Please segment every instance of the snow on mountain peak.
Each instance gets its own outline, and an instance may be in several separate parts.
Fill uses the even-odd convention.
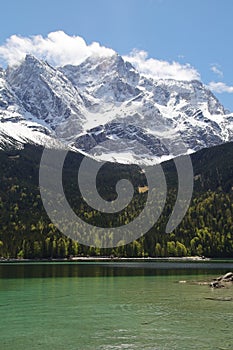
[[[71,64],[55,67],[29,53],[17,66],[9,66],[6,71],[0,69],[0,140],[8,133],[19,143],[29,142],[54,145],[56,139],[66,147],[70,147],[74,150],[91,151],[95,146],[99,158],[113,160],[132,159],[136,162],[151,163],[178,155],[175,151],[177,140],[182,140],[188,152],[215,145],[233,139],[233,115],[227,115],[223,107],[212,93],[198,80],[183,80],[171,79],[169,72],[169,79],[142,74],[134,65],[114,52],[99,55],[95,52],[83,60],[80,64]],[[118,147],[121,142],[125,142],[125,150]],[[110,149],[105,148],[107,141],[111,141]],[[5,123],[14,123],[14,133],[12,128]],[[140,150],[139,144],[143,145],[144,151]],[[144,149],[148,149],[147,156]]]
[[[18,67],[8,68],[6,72],[6,81],[12,89],[17,97],[21,102],[26,111],[39,120],[45,121],[50,128],[54,129],[68,118],[77,118],[77,125],[81,123],[83,103],[82,99],[78,91],[66,77],[59,71],[47,63],[40,60],[31,55],[26,55],[25,59]]]

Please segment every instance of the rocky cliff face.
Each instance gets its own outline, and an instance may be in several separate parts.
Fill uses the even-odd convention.
[[[141,75],[132,65],[116,53],[109,57],[91,56],[77,66],[68,65],[63,67],[53,67],[47,63],[38,59],[31,55],[27,55],[21,64],[0,71],[0,144],[1,148],[9,146],[19,147],[26,143],[35,143],[55,147],[62,146],[89,152],[94,146],[97,158],[107,159],[116,161],[124,159],[125,163],[158,162],[164,159],[170,158],[180,153],[176,148],[177,142],[182,142],[185,146],[185,152],[194,152],[204,147],[208,147],[229,141],[233,139],[233,115],[225,112],[224,108],[210,91],[199,81],[184,81],[157,79]],[[111,142],[106,146],[107,140]]]

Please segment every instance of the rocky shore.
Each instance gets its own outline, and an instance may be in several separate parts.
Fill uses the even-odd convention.
[[[223,275],[213,279],[212,281],[193,281],[189,282],[185,280],[179,280],[179,283],[188,283],[196,285],[206,285],[211,287],[212,288],[223,288],[233,286],[233,272],[227,272],[227,273]]]
[[[211,280],[210,287],[213,288],[223,288],[230,284],[232,284],[233,280],[233,272],[227,272],[225,275],[217,277],[217,278],[212,281]]]

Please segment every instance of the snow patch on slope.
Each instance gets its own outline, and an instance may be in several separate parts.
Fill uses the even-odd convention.
[[[109,55],[92,55],[77,65],[68,65],[57,68],[28,54],[23,61],[15,67],[10,67],[5,71],[0,69],[0,143],[5,143],[9,134],[9,144],[21,144],[29,142],[57,147],[61,145],[89,154],[93,148],[99,151],[94,155],[97,159],[148,164],[157,163],[178,155],[180,151],[177,145],[181,141],[186,148],[182,153],[194,152],[205,147],[210,147],[233,139],[233,114],[226,114],[223,107],[212,93],[199,80],[189,80],[161,79],[152,75],[148,76],[137,70],[130,62],[113,52]],[[110,144],[106,147],[106,141],[116,141]],[[124,145],[122,149],[118,145]]]

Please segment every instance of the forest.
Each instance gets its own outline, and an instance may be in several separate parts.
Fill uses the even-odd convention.
[[[229,143],[200,151],[191,156],[194,172],[194,188],[192,200],[188,210],[180,225],[171,233],[165,234],[166,224],[175,202],[177,193],[177,175],[173,160],[162,164],[168,185],[166,203],[160,218],[148,232],[138,239],[128,244],[124,244],[124,240],[118,242],[117,247],[104,249],[84,245],[63,235],[50,220],[43,206],[39,185],[39,173],[40,161],[43,149],[39,147],[28,145],[22,150],[8,150],[0,151],[1,168],[0,173],[1,180],[0,191],[0,258],[37,259],[43,259],[68,258],[74,256],[146,257],[176,257],[189,256],[222,257],[232,257],[233,253],[233,143]],[[82,197],[78,187],[77,176],[79,167],[83,156],[76,153],[69,152],[64,163],[63,174],[63,181],[64,191],[71,207],[78,216],[93,226],[93,235],[95,235],[94,226],[113,227],[128,223],[136,217],[142,211],[147,199],[147,191],[140,191],[139,188],[146,188],[147,181],[139,166],[107,163],[101,168],[97,178],[97,189],[104,199],[110,201],[116,198],[115,186],[118,180],[124,178],[129,179],[134,187],[134,195],[130,204],[117,215],[113,214],[102,214],[88,206]],[[65,220],[63,225],[70,225]]]

